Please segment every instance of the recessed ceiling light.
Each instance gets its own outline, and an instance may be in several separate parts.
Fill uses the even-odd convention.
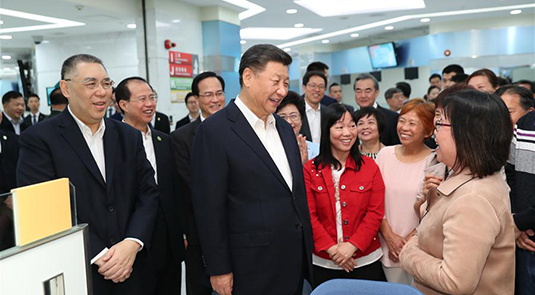
[[[395,28],[392,26],[387,26],[383,29],[388,30],[392,30]]]
[[[136,29],[137,25],[135,24],[127,24],[127,28],[132,29]]]
[[[354,33],[350,35],[353,39],[354,38],[361,36],[357,33]]]
[[[44,40],[40,43],[43,44],[47,44],[51,42],[48,40]]]
[[[296,14],[298,12],[297,9],[287,9],[286,12],[288,14]]]
[[[239,20],[243,20],[265,11],[266,10],[265,8],[254,3],[250,2],[246,0],[222,0],[224,1],[231,4],[247,9],[239,14]]]
[[[179,23],[182,21],[179,19],[176,19],[172,20],[172,23]]]
[[[7,40],[9,40],[13,38],[11,35],[0,35],[0,39]]]
[[[420,22],[425,23],[430,22],[430,18],[422,18],[420,21]]]
[[[330,42],[330,40],[326,39],[325,39],[321,41],[323,44],[326,44]]]
[[[285,53],[286,52],[290,52],[291,50],[291,48],[284,48]]]
[[[4,24],[4,21],[0,20],[0,25]]]
[[[522,10],[518,9],[516,10],[509,11],[511,12],[509,13],[513,15],[520,14],[522,13]]]
[[[86,23],[77,22],[64,19],[56,18],[40,15],[27,13],[8,9],[0,8],[0,15],[5,15],[13,17],[42,22],[47,23],[43,25],[37,25],[18,27],[13,27],[4,29],[0,29],[0,33],[8,33],[30,31],[34,31],[48,29],[55,29],[69,27],[80,26],[84,26]]]
[[[390,11],[421,9],[426,7],[424,0],[405,0],[401,1],[397,0],[367,1],[359,1],[355,4],[357,1],[339,0],[331,0],[327,1],[323,0],[299,0],[293,2],[309,10],[322,17],[327,17],[371,13]]]
[[[479,56],[476,55],[472,55],[472,58],[475,59]]]
[[[9,55],[2,55],[2,59],[6,60],[10,60],[12,57]]]
[[[242,45],[247,43],[247,41],[246,40],[242,40],[241,39],[240,44],[242,44]]]
[[[293,26],[296,28],[303,28],[304,26],[304,24],[302,23],[297,23]]]
[[[287,40],[303,36],[322,31],[322,29],[312,28],[272,28],[252,27],[240,29],[240,35],[242,39],[251,40],[256,40],[260,39],[265,40]],[[283,47],[289,47],[288,45]]]
[[[7,67],[6,68],[5,66],[4,71],[11,71],[11,68]]]

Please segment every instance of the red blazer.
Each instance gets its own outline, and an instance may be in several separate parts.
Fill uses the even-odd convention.
[[[384,214],[384,196],[385,186],[379,169],[374,160],[368,157],[363,156],[364,161],[359,171],[357,171],[354,160],[348,156],[345,170],[341,176],[339,185],[344,242],[349,242],[358,248],[353,258],[365,256],[380,248],[378,233]],[[330,259],[326,250],[336,244],[336,214],[335,189],[330,166],[315,170],[314,159],[305,164],[304,169],[305,182],[313,232],[314,254],[326,259]]]

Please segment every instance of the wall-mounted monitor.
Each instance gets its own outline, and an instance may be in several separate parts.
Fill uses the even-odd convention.
[[[368,50],[373,68],[377,69],[384,68],[394,67],[398,66],[396,55],[396,51],[395,44],[391,42],[381,44],[368,46]]]

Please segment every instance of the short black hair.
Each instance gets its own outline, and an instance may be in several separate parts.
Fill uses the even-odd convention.
[[[468,84],[462,83],[460,84],[455,84],[441,91],[437,97],[436,98],[434,102],[436,108],[442,108],[442,102],[447,96],[451,95],[456,92],[467,89],[475,89],[471,86],[466,85]]]
[[[329,87],[329,91],[330,91],[332,87],[339,86],[341,86],[337,83],[336,82],[332,83]]]
[[[128,87],[128,83],[132,81],[138,81],[146,83],[152,90],[152,87],[144,78],[136,76],[132,76],[134,77],[130,77],[126,78],[119,83],[116,88],[116,92],[115,94],[116,98],[116,102],[119,107],[124,114],[124,110],[120,107],[120,101],[125,100],[125,101],[129,101],[132,95]]]
[[[467,83],[467,81],[469,77],[469,75],[462,73],[463,74],[458,74],[452,77],[451,80],[451,81],[459,84],[462,83]]]
[[[333,165],[337,171],[341,168],[343,164],[336,159],[332,153],[332,150],[330,138],[330,131],[331,127],[348,113],[356,123],[354,113],[351,112],[345,104],[339,104],[335,103],[327,107],[322,115],[321,130],[320,151],[319,155],[315,158],[314,162],[316,169],[324,168],[324,167]],[[355,141],[350,150],[350,156],[355,162],[357,171],[359,171],[364,161],[360,153],[358,141]]]
[[[505,94],[514,95],[518,95],[520,98],[520,104],[522,108],[526,111],[528,111],[531,107],[535,107],[534,103],[534,99],[532,93],[526,88],[515,85],[507,85],[499,88],[495,93],[496,95],[500,97]]]
[[[12,100],[10,99],[15,99],[23,97],[23,96],[20,92],[16,91],[9,91],[5,93],[2,98],[2,104],[6,104],[10,102]]]
[[[283,64],[285,66],[289,66],[292,62],[292,57],[287,53],[278,47],[270,44],[258,44],[249,48],[242,56],[239,67],[239,76],[240,86],[243,86],[243,73],[246,68],[250,69],[256,74],[259,72],[264,71],[266,66],[270,62],[274,62]]]
[[[187,104],[189,99],[193,96],[195,95],[191,92],[188,92],[185,97],[185,104]]]
[[[486,77],[492,86],[492,87],[497,88],[498,86],[498,79],[494,72],[488,69],[484,68],[474,72],[467,78],[466,83],[470,83],[468,82],[473,78],[477,76],[481,76]]]
[[[314,76],[316,76],[320,77],[324,80],[325,84],[326,87],[327,83],[327,78],[323,72],[317,71],[310,71],[306,72],[303,78],[303,85],[306,86],[311,78]]]
[[[297,93],[293,91],[288,91],[288,93],[284,99],[281,102],[277,108],[275,113],[279,112],[281,109],[288,105],[294,105],[298,110],[301,117],[305,116],[305,106],[304,99],[300,97],[301,96]]]
[[[324,72],[329,69],[329,66],[324,63],[319,61],[315,61],[308,65],[306,70],[307,72],[312,71],[319,71]]]
[[[440,91],[440,88],[439,87],[435,85],[431,85],[428,89],[427,91],[427,95],[429,95],[432,90],[436,88],[437,89]]]
[[[496,95],[487,93],[473,89],[465,89],[453,93],[445,98],[442,102],[445,118],[449,119],[451,126],[445,132],[452,132],[457,152],[456,160],[452,169],[458,173],[467,168],[474,177],[483,178],[501,170],[508,160],[513,133],[513,124],[508,110],[502,99]]]
[[[33,97],[37,97],[38,100],[40,100],[40,97],[35,93],[30,93],[28,96],[28,101],[29,99],[29,98]]]
[[[523,80],[516,81],[514,84],[517,85],[521,84],[525,84],[530,85],[530,89],[529,90],[533,93],[535,93],[535,83],[532,81],[523,79]]]
[[[387,90],[384,95],[385,95],[385,99],[387,100],[391,99],[394,95],[394,94],[399,93],[403,93],[401,89],[394,87],[392,87]]]
[[[386,118],[384,114],[380,111],[377,109],[373,107],[364,107],[355,112],[355,122],[358,123],[358,121],[362,118],[370,116],[374,116],[377,122],[378,130],[380,138],[381,140],[386,126]]]
[[[429,82],[431,82],[431,80],[435,78],[439,78],[441,80],[442,78],[440,74],[435,73],[433,74],[429,77]]]
[[[498,76],[497,79],[498,87],[507,86],[505,85],[510,85],[512,82],[510,78],[506,77],[502,77]]]
[[[403,93],[403,94],[406,98],[410,98],[411,91],[411,87],[409,83],[405,82],[399,82],[395,84],[397,88],[399,88]]]
[[[59,105],[68,104],[68,100],[63,94],[60,88],[58,87],[57,86],[50,94],[50,101],[51,105]]]
[[[191,88],[192,90],[193,95],[197,96],[198,97],[200,93],[199,87],[199,83],[203,80],[212,77],[218,79],[222,87],[222,90],[225,91],[225,83],[223,78],[215,73],[215,72],[210,71],[206,71],[196,76],[193,80]]]
[[[369,79],[373,81],[375,90],[379,90],[379,85],[377,80],[373,75],[366,73],[362,74],[359,74],[356,78],[353,86],[353,90],[355,90],[356,85],[358,81],[363,80]]]
[[[463,67],[457,64],[450,64],[443,69],[442,74],[443,75],[447,73],[451,73],[454,72],[458,75],[459,74],[464,74],[464,70]]]
[[[101,65],[106,71],[106,69],[101,59],[98,58],[92,55],[86,54],[78,54],[70,57],[63,62],[61,70],[61,79],[63,80],[74,73],[76,70],[77,65],[80,63],[97,63]]]

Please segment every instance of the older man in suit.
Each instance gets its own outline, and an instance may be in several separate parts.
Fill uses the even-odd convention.
[[[131,294],[150,294],[153,290],[148,273],[147,250],[153,233],[154,223],[158,207],[158,191],[154,177],[154,172],[146,156],[140,132],[126,124],[104,118],[111,96],[111,88],[113,84],[101,60],[91,55],[79,54],[66,59],[62,66],[60,86],[63,93],[69,100],[68,110],[29,129],[20,138],[20,156],[17,171],[17,181],[20,187],[67,176],[76,189],[76,206],[79,223],[89,223],[89,232],[90,254],[92,258],[92,272],[93,292],[100,295]]]
[[[23,97],[21,93],[16,91],[8,91],[3,95],[2,100],[3,107],[4,111],[3,115],[3,119],[0,123],[0,129],[19,135],[31,125],[26,124],[23,117],[25,104]]]
[[[196,131],[202,121],[214,114],[225,106],[225,83],[222,77],[213,72],[208,71],[197,75],[192,84],[192,98],[199,102],[201,113],[196,120],[172,132],[171,137],[173,143],[176,162],[181,183],[180,187],[185,206],[186,237],[188,246],[186,252],[186,286],[188,295],[208,295],[212,294],[212,288],[204,264],[195,221],[191,196],[191,171],[190,167],[191,153]]]
[[[296,138],[290,125],[279,117],[273,114],[288,91],[289,78],[288,67],[293,58],[274,45],[260,44],[251,47],[243,54],[239,69],[241,92],[227,107],[206,119],[198,128],[192,152],[191,170],[193,206],[206,267],[213,288],[221,295],[263,294],[300,294],[304,278],[310,275],[311,266],[312,232],[306,198],[302,164]]]
[[[152,246],[149,252],[154,271],[152,273],[156,282],[156,294],[160,295],[171,294],[180,294],[181,288],[181,263],[184,259],[184,245],[182,235],[180,201],[176,180],[177,176],[172,150],[171,142],[168,135],[160,131],[152,129],[149,126],[156,108],[157,98],[153,93],[151,86],[142,77],[129,77],[120,82],[116,89],[116,100],[124,115],[124,122],[140,131],[148,160],[155,172],[155,179],[160,190],[159,203],[159,209],[151,242]]]

